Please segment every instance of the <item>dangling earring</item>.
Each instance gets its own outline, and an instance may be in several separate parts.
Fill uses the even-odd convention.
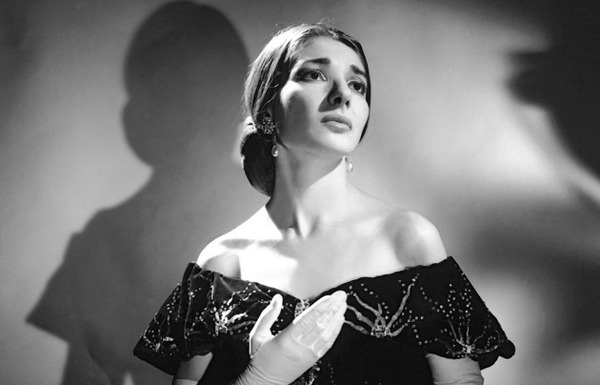
[[[344,156],[344,160],[346,165],[346,169],[347,173],[351,173],[353,170],[353,165],[349,158],[346,156]]]
[[[278,145],[277,143],[274,143],[271,150],[271,155],[276,158],[279,154],[279,150]]]

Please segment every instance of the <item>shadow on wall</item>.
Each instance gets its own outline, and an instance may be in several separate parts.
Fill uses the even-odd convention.
[[[596,384],[600,373],[597,363],[600,356],[600,308],[597,304],[600,299],[600,227],[600,206],[593,196],[571,184],[576,194],[573,203],[519,202],[518,198],[495,209],[496,213],[480,220],[479,232],[472,238],[483,259],[479,263],[487,269],[505,272],[506,276],[521,278],[531,291],[524,296],[537,299],[535,305],[543,309],[543,313],[534,326],[543,332],[540,346],[536,347],[536,362],[532,361],[535,380],[527,383],[554,385],[563,384]],[[596,182],[600,181],[600,45],[600,14],[590,1],[556,2],[552,17],[553,45],[545,52],[514,52],[510,58],[516,67],[509,86],[515,96],[526,103],[540,106],[551,116],[560,141],[578,161],[588,169]],[[560,160],[555,148],[545,148],[558,169]],[[539,143],[543,147],[548,143]]]
[[[545,109],[552,117],[560,138],[573,155],[592,173],[596,181],[600,181],[600,10],[593,1],[577,1],[557,4],[555,10],[556,22],[552,46],[546,52],[519,52],[514,55],[516,74],[510,86],[516,96],[528,103],[536,104]],[[592,306],[600,296],[600,257],[582,249],[580,254],[563,250],[551,250],[541,247],[544,268],[552,275],[554,280],[561,288],[565,312],[569,314],[563,335],[553,340],[558,346],[594,336],[600,337],[600,307]],[[580,193],[582,206],[600,227],[600,204]],[[576,223],[578,219],[566,212],[561,218],[565,224]],[[533,262],[531,268],[538,269],[542,260]],[[571,231],[578,231],[574,225]],[[596,235],[600,237],[600,229]]]
[[[25,0],[18,2],[12,2],[4,1],[0,2],[0,91],[0,139],[9,126],[6,122],[10,120],[13,109],[20,103],[24,88],[24,82],[37,58],[34,50],[27,35],[27,21],[34,4],[34,0]]]
[[[68,355],[62,385],[122,384],[128,376],[137,384],[162,384],[170,382],[159,371],[133,357],[132,350],[144,328],[182,275],[187,262],[195,259],[200,249],[213,237],[239,222],[250,213],[243,174],[231,159],[240,109],[239,102],[248,60],[244,46],[231,23],[216,9],[187,2],[173,2],[159,8],[145,20],[133,38],[125,63],[125,81],[129,99],[123,113],[124,126],[128,143],[138,156],[153,169],[152,177],[141,190],[118,206],[96,213],[82,232],[72,236],[62,264],[52,277],[41,299],[28,317],[28,322],[68,342]]]
[[[569,2],[556,2],[549,17],[553,18],[551,25],[553,44],[548,50],[540,52],[515,52],[512,58],[517,71],[510,86],[515,96],[526,102],[542,107],[549,113],[557,130],[559,138],[571,154],[591,172],[596,180],[600,180],[600,91],[600,16],[600,9],[594,0],[576,0]],[[595,205],[600,205],[600,200]]]

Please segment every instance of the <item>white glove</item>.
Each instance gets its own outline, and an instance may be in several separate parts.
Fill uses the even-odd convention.
[[[301,314],[285,329],[276,336],[272,335],[270,328],[277,319],[282,307],[282,299],[281,295],[276,295],[268,306],[262,312],[250,334],[250,351],[251,359],[248,367],[241,377],[235,383],[241,385],[289,385],[311,367],[331,348],[343,325],[346,308],[346,292],[338,291],[331,295],[323,297]]]

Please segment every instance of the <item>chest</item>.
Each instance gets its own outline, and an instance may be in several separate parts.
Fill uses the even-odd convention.
[[[404,267],[396,251],[393,243],[384,233],[368,231],[336,231],[335,233],[325,234],[317,237],[301,240],[275,242],[257,246],[245,251],[240,258],[240,263],[242,278],[274,287],[300,298],[311,298],[326,290],[356,278],[366,276],[376,276],[400,270]]]

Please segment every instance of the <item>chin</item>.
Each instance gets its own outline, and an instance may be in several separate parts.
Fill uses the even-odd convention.
[[[342,157],[347,155],[353,152],[357,147],[356,145],[352,146],[348,146],[332,145],[333,146],[328,146],[323,148],[322,150],[323,154],[327,154],[334,158],[336,158],[341,159]]]
[[[295,146],[291,143],[287,144],[291,148],[295,147],[299,149],[302,148],[302,152],[307,152],[317,157],[336,158],[340,159],[344,156],[353,152],[358,147],[359,139],[349,135],[331,134],[330,133],[323,135],[311,135],[310,138],[304,138],[303,143],[297,142]]]

